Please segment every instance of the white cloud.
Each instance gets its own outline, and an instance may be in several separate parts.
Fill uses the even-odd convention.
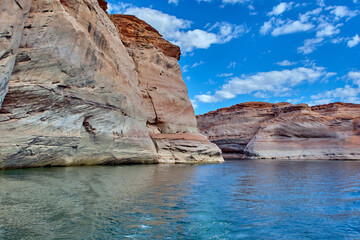
[[[272,31],[272,35],[275,36],[294,33],[299,32],[304,32],[314,28],[314,25],[310,23],[303,23],[299,21],[294,21],[290,20],[277,27]]]
[[[204,64],[206,62],[203,61],[199,61],[201,62],[197,62],[192,65],[191,68],[194,68]]]
[[[265,93],[261,91],[259,91],[254,94],[253,95],[254,97],[259,98],[267,98],[270,96]]]
[[[230,62],[228,66],[226,67],[230,69],[231,68],[235,68],[237,64],[236,62]]]
[[[309,54],[313,52],[318,46],[322,45],[324,38],[315,38],[313,39],[307,39],[304,41],[304,45],[300,47],[297,49],[299,53],[305,54]]]
[[[169,5],[171,3],[172,3],[176,5],[178,5],[178,0],[168,0]]]
[[[225,4],[235,4],[239,3],[243,4],[241,3],[247,3],[252,1],[250,0],[222,0],[222,3]]]
[[[269,20],[264,22],[259,31],[263,35],[271,33],[272,36],[277,36],[301,32],[316,32],[315,36],[312,38],[304,41],[304,45],[298,48],[298,52],[304,54],[308,54],[314,51],[318,47],[327,42],[330,42],[335,44],[348,40],[345,38],[336,37],[340,32],[343,25],[350,19],[360,14],[360,10],[351,10],[345,6],[332,6],[326,7],[323,0],[318,0],[317,5],[321,6],[304,13],[300,13],[298,19],[287,19],[285,20],[281,18],[281,14],[288,10],[291,10],[293,2],[287,3],[281,3],[273,8],[271,12],[267,14],[270,18]],[[349,47],[354,46],[360,41],[355,35],[354,41],[350,40],[348,44]],[[296,4],[295,7],[299,7],[302,5]]]
[[[314,102],[315,104],[319,104],[318,100],[322,101],[320,103],[322,104],[332,102],[339,100],[345,102],[359,103],[359,99],[358,95],[360,94],[360,88],[354,88],[346,84],[344,88],[336,88],[336,89],[323,92],[316,95],[311,96],[311,99],[315,100]]]
[[[360,43],[360,38],[358,34],[356,34],[352,39],[347,42],[347,46],[351,48],[354,47]]]
[[[325,22],[318,26],[318,30],[316,34],[316,38],[329,37],[340,33],[340,31],[339,27],[343,25],[341,24],[339,24],[335,26],[332,24]]]
[[[220,6],[223,7],[227,4],[233,4],[231,5],[238,4],[243,4],[250,3],[253,1],[251,0],[222,0],[222,4],[224,4]],[[200,3],[203,2],[211,2],[214,0],[198,0],[196,1]]]
[[[324,0],[317,0],[317,5],[322,6],[320,7],[325,7],[325,5]]]
[[[212,96],[205,94],[201,94],[203,95],[196,95],[195,98],[196,98],[201,102],[206,103],[210,103],[217,102],[218,100],[218,99]]]
[[[286,101],[293,104],[297,104],[302,102],[305,97],[299,97],[301,98],[287,99]]]
[[[341,18],[346,18],[346,20],[348,20],[354,17],[359,14],[359,11],[356,10],[354,11],[349,10],[348,7],[344,6],[329,6],[331,7],[327,7],[326,10],[330,10],[330,14],[331,13],[336,16],[336,20],[339,20]]]
[[[196,100],[192,99],[190,100],[194,109],[197,109],[198,108],[198,104]]]
[[[339,101],[355,103],[360,103],[360,72],[350,71],[346,76],[347,79],[351,80],[354,86],[346,85],[342,88],[338,88],[320,93],[315,95],[312,95],[311,98],[313,100],[310,104],[312,105],[330,103],[330,102]]]
[[[272,20],[265,22],[264,23],[260,29],[260,33],[263,35],[265,35],[271,31],[272,27]]]
[[[190,52],[196,49],[206,49],[215,44],[223,44],[241,36],[248,31],[244,25],[237,25],[224,22],[213,24],[208,30],[194,29],[190,29],[192,22],[188,20],[180,19],[175,16],[164,13],[160,11],[149,8],[141,8],[126,4],[121,4],[117,5],[111,4],[111,13],[121,12],[119,13],[134,15],[140,19],[144,20],[160,32],[164,37],[166,39],[179,46],[183,52]]]
[[[284,60],[280,62],[275,63],[278,65],[281,66],[291,66],[297,64],[296,62],[291,62],[287,60]]]
[[[218,74],[217,77],[228,77],[233,76],[233,73],[221,73],[223,74]]]
[[[122,13],[126,9],[131,6],[131,4],[121,3],[115,4],[111,3],[108,3],[108,13],[113,14],[118,13]]]
[[[358,85],[360,88],[360,72],[359,72],[352,71],[348,73],[347,77],[354,82],[353,83],[353,84]]]
[[[220,101],[224,99],[230,99],[242,94],[250,94],[254,93],[258,96],[269,94],[277,96],[284,96],[290,93],[293,87],[306,82],[312,83],[325,77],[326,75],[324,68],[318,67],[308,68],[300,67],[289,70],[275,71],[265,72],[261,72],[254,75],[243,75],[240,77],[234,77],[227,83],[223,85],[221,89],[212,94],[205,94],[194,96],[198,100],[207,103]]]
[[[276,6],[273,7],[272,11],[267,14],[270,16],[276,15],[274,16],[276,16],[281,14],[288,10],[290,10],[292,7],[293,2],[288,3],[284,2],[282,2]]]

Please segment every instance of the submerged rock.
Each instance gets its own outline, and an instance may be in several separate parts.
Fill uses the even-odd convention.
[[[220,109],[197,117],[199,128],[202,133],[208,136],[210,140],[218,145],[224,153],[224,158],[250,158],[295,159],[360,159],[360,129],[359,125],[360,113],[360,105],[347,103],[335,103],[310,107],[305,104],[294,105],[287,103],[272,104],[268,103],[251,102],[236,105],[229,108]]]
[[[103,164],[175,162],[218,162],[223,161],[218,148],[204,137],[200,140],[194,136],[198,134],[194,113],[175,57],[165,57],[159,49],[138,49],[146,54],[144,58],[134,62],[134,56],[130,56],[119,36],[118,28],[114,25],[105,11],[106,7],[105,1],[87,0],[38,0],[32,2],[28,1],[30,10],[23,29],[16,30],[14,42],[21,42],[17,52],[12,50],[16,44],[3,45],[17,58],[12,74],[10,66],[0,77],[1,84],[7,81],[5,76],[10,76],[10,87],[0,111],[0,168],[12,168],[50,166],[92,165]],[[163,96],[166,81],[172,82],[172,88],[181,87],[177,90],[178,95],[172,96],[171,92]],[[165,136],[151,138],[152,134],[173,134],[167,141]],[[151,66],[156,70],[143,71],[139,64]],[[189,134],[191,136],[185,140],[177,133]],[[164,69],[170,62],[175,70]],[[150,74],[146,83],[142,74]],[[150,112],[149,103],[151,102],[154,110]],[[186,99],[178,104],[177,99]],[[160,92],[148,94],[149,91]],[[158,71],[163,71],[163,77]],[[182,146],[189,146],[188,150]]]

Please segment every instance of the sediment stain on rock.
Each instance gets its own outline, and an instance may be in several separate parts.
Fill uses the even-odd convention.
[[[310,107],[306,104],[301,104],[293,105],[289,103],[280,103],[274,104],[258,102],[249,102],[222,109],[197,116],[198,125],[201,132],[209,137],[210,140],[218,145],[222,150],[225,158],[254,158],[277,159],[341,159],[345,160],[360,159],[360,139],[359,128],[360,108],[360,104],[342,103],[338,102],[329,104]]]
[[[13,42],[19,41],[19,48],[12,53],[16,59],[14,69],[8,68],[4,74],[0,75],[1,84],[7,81],[5,75],[10,77],[9,89],[0,111],[0,168],[13,168],[51,166],[91,165],[106,164],[139,163],[160,163],[162,158],[155,140],[150,137],[154,132],[154,125],[164,132],[169,131],[187,133],[191,131],[198,132],[192,107],[175,108],[183,112],[192,112],[191,125],[181,128],[183,121],[171,123],[171,110],[168,116],[156,94],[147,94],[152,97],[153,105],[158,114],[157,121],[152,121],[143,92],[162,86],[141,87],[138,67],[119,37],[119,32],[105,11],[107,6],[102,1],[90,0],[37,0],[32,2],[27,1],[29,10],[23,24],[15,33],[17,37]],[[199,142],[192,138],[192,144],[206,145],[214,151],[210,153],[201,150],[188,153],[200,156],[193,161],[210,162],[223,161],[218,148],[207,140]],[[187,156],[166,157],[166,162],[189,162]],[[185,86],[178,68],[176,81],[180,81],[177,86]],[[11,52],[16,44],[5,45],[7,50]],[[150,51],[147,59],[158,59],[158,55],[152,56]],[[184,98],[188,98],[182,87],[180,91]],[[15,0],[5,0],[15,4]],[[177,58],[172,61],[177,64]]]

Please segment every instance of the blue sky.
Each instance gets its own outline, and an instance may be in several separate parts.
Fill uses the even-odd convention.
[[[312,105],[321,104],[337,101],[360,103],[360,0],[311,0],[307,1],[235,0],[109,0],[109,13],[122,13],[134,15],[152,25],[168,40],[180,46],[182,50],[182,56],[180,62],[184,80],[188,87],[189,96],[193,103],[197,115],[246,101],[255,101],[305,103]]]

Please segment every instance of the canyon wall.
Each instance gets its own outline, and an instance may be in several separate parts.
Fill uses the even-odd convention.
[[[349,160],[360,159],[360,104],[336,103],[310,107],[306,104],[293,105],[288,103],[282,103],[274,104],[258,102],[250,102],[236,105],[229,108],[220,109],[206,114],[197,116],[198,125],[201,132],[209,137],[210,140],[215,143],[222,149],[224,158],[234,159],[239,158],[284,159],[338,159]]]
[[[9,82],[10,78],[15,62],[16,55],[22,36],[23,32],[24,24],[27,19],[31,4],[33,0],[2,0],[0,8],[0,75],[0,109],[5,96],[8,91]]]
[[[9,62],[9,67],[0,73],[1,84],[9,82],[9,89],[0,111],[0,168],[8,168],[135,163],[156,163],[219,162],[223,161],[220,150],[205,137],[198,133],[194,114],[177,61],[181,55],[179,50],[176,56],[163,55],[161,47],[148,42],[147,46],[135,45],[125,47],[120,37],[121,27],[113,23],[106,12],[106,2],[93,0],[27,0],[29,11],[22,7],[23,18],[12,24],[14,39],[9,38],[9,43],[0,42],[0,46],[13,54],[9,57],[16,58],[13,70],[10,63],[14,60],[5,60]],[[167,93],[168,82],[172,83],[173,88],[180,87]],[[1,94],[6,92],[7,87],[1,89]],[[5,0],[14,4],[20,1]],[[137,32],[137,37],[141,38],[141,32]]]

